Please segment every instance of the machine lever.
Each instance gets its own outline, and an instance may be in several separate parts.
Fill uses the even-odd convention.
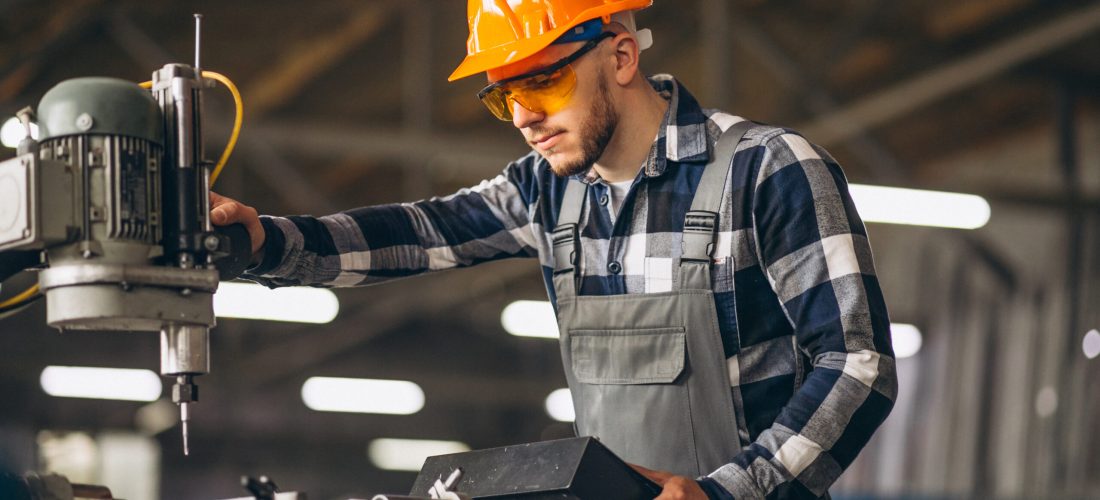
[[[218,241],[216,248],[212,253],[214,257],[214,264],[218,270],[220,281],[229,281],[235,279],[245,272],[250,265],[252,256],[250,235],[244,225],[238,223],[233,225],[215,227],[215,231]]]

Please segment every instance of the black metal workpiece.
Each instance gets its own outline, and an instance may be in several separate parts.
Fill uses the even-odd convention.
[[[640,475],[593,437],[580,437],[431,457],[426,460],[409,495],[428,496],[428,491],[437,479],[448,477],[455,468],[463,468],[464,474],[454,487],[455,491],[476,499],[496,498],[604,500],[630,500],[655,498],[661,491],[659,486]]]

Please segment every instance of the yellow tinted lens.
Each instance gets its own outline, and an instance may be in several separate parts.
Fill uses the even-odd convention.
[[[482,96],[481,100],[494,116],[503,121],[512,121],[511,103],[508,98],[508,91],[502,88],[496,88]]]
[[[509,86],[515,100],[528,109],[534,112],[552,114],[562,109],[567,104],[576,84],[576,75],[571,66],[568,65],[550,75],[543,75],[515,82]]]
[[[513,119],[512,109],[513,101],[533,112],[550,114],[559,111],[567,104],[576,84],[576,75],[571,66],[568,65],[550,75],[542,75],[504,84],[491,90],[481,97],[481,100],[494,116],[501,120],[509,121]]]

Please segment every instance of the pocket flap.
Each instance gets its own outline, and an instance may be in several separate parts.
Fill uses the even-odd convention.
[[[663,328],[620,330],[570,330],[570,350],[572,358],[572,369],[578,381],[590,384],[613,384],[617,385],[663,383],[673,382],[684,369],[686,336],[684,328]]]

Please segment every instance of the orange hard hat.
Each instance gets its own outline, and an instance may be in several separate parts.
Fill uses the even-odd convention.
[[[584,22],[598,18],[609,19],[611,15],[619,12],[644,8],[652,5],[652,0],[468,0],[468,21],[470,33],[467,43],[467,56],[447,80],[452,81],[478,73],[510,64],[533,55],[551,44],[566,32]]]

